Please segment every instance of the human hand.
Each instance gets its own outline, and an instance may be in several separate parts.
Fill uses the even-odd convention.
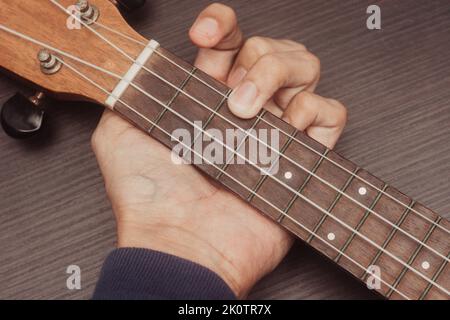
[[[140,247],[161,251],[199,263],[217,273],[230,287],[238,297],[244,297],[258,280],[277,266],[291,246],[293,239],[287,231],[229,192],[213,184],[193,167],[173,164],[169,150],[112,112],[106,110],[92,138],[93,148],[105,180],[105,184],[117,221],[119,247]],[[288,40],[279,40],[257,37],[244,41],[233,10],[221,4],[212,4],[200,13],[189,34],[192,41],[200,48],[195,65],[235,89],[229,99],[230,109],[238,116],[246,118],[254,116],[263,106],[332,149],[342,131],[346,120],[345,108],[337,101],[321,97],[312,93],[317,85],[320,72],[319,60],[302,45]]]

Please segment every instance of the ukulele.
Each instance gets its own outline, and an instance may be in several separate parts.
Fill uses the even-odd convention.
[[[223,133],[230,128],[243,133],[238,143],[224,163],[218,164],[203,153],[206,143],[199,149],[185,143],[185,147],[203,160],[192,165],[228,189],[373,289],[387,299],[448,299],[450,287],[450,222],[348,160],[317,142],[267,111],[262,111],[252,119],[240,119],[231,114],[227,105],[230,89],[160,46],[158,41],[145,39],[126,24],[115,4],[119,1],[95,0],[86,1],[66,0],[0,0],[0,66],[8,73],[23,79],[39,89],[39,93],[29,99],[17,95],[2,109],[2,122],[8,133],[19,135],[32,132],[40,126],[42,115],[39,104],[44,94],[63,99],[91,101],[110,109],[170,149],[183,142],[172,135],[178,129],[207,134],[213,128]],[[277,173],[263,172],[260,162],[248,159],[239,152],[241,147],[260,141],[251,129],[276,129],[279,134],[279,150],[272,150],[277,153]],[[222,144],[211,135],[211,144]]]

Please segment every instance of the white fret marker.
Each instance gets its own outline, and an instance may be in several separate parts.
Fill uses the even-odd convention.
[[[361,187],[358,189],[358,193],[361,195],[366,195],[367,193],[367,189],[365,187]]]
[[[333,233],[328,233],[327,238],[329,239],[327,240],[333,241],[335,238],[335,234]]]
[[[292,177],[292,173],[290,171],[286,171],[288,172],[285,172],[284,177],[287,179],[291,179]]]
[[[430,266],[429,262],[427,261],[422,262],[422,265],[421,265],[424,270],[428,270]]]

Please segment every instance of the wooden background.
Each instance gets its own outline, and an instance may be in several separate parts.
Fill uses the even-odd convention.
[[[450,5],[448,0],[373,1],[351,0],[261,0],[241,1],[224,1],[235,8],[246,35],[261,35],[294,39],[303,43],[321,59],[323,73],[318,92],[342,101],[349,109],[348,127],[336,149],[342,154],[442,215],[450,218]],[[115,226],[111,209],[105,194],[102,180],[90,147],[90,137],[102,111],[100,107],[86,104],[54,102],[48,111],[46,126],[39,136],[27,141],[15,141],[0,133],[0,298],[7,299],[90,299],[104,258],[115,246]],[[364,286],[302,244],[297,244],[281,265],[254,288],[250,298],[325,299],[376,298]],[[157,39],[163,46],[192,62],[196,51],[187,38],[187,30],[198,13],[209,1],[150,0],[143,9],[129,17],[128,21],[143,35]],[[365,26],[367,5],[376,3],[382,8],[382,31],[369,31]],[[82,272],[82,290],[71,291],[66,288],[66,267],[72,264],[80,265]],[[16,91],[25,89],[9,79],[0,75],[0,103]]]

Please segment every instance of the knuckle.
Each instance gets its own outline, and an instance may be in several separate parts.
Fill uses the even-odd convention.
[[[333,105],[336,109],[336,114],[337,114],[336,118],[338,125],[343,126],[346,124],[347,120],[347,116],[348,114],[347,109],[342,103],[337,100],[333,99],[328,99],[329,103]]]
[[[298,48],[298,50],[303,51],[308,51],[307,47],[301,43],[295,42],[294,42]]]
[[[252,51],[261,56],[265,54],[270,51],[269,48],[269,43],[264,37],[254,36],[246,40],[243,46],[243,50],[247,50]]]
[[[297,59],[302,66],[302,74],[305,79],[307,82],[311,83],[319,79],[320,75],[321,65],[319,58],[312,54],[312,53],[305,51],[297,51],[296,53]]]
[[[293,40],[287,39],[283,39],[279,41],[281,41],[285,43],[285,44],[293,47],[294,48],[299,51],[307,51],[307,47],[301,43],[297,42]]]
[[[313,54],[309,52],[304,53],[305,56],[304,56],[308,62],[309,68],[309,72],[308,74],[311,79],[312,80],[316,79],[320,74],[321,67],[321,63],[319,58]]]
[[[295,96],[295,104],[300,107],[308,110],[308,109],[313,107],[313,96],[310,92],[306,91],[302,91]]]
[[[265,54],[260,58],[259,63],[261,69],[265,70],[266,73],[270,74],[271,77],[275,77],[281,81],[283,81],[286,76],[286,67],[285,63],[281,58],[274,54]]]
[[[274,54],[266,54],[260,58],[260,63],[266,67],[272,68],[274,69],[278,68],[283,65],[283,61],[278,57]]]

